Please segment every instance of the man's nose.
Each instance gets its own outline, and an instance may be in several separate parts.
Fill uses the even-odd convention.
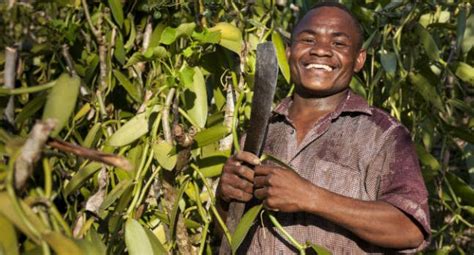
[[[311,47],[310,54],[318,56],[323,56],[328,57],[332,56],[331,44],[323,42],[320,42],[315,44]]]

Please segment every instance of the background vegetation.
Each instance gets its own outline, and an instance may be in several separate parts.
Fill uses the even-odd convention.
[[[276,45],[281,74],[276,102],[292,92],[284,48],[294,22],[315,1],[289,0],[220,1],[206,0],[177,0],[89,1],[85,0],[27,1],[10,1],[0,3],[0,56],[1,74],[0,103],[3,114],[0,135],[0,254],[90,254],[213,253],[218,243],[213,224],[223,225],[214,208],[216,179],[226,158],[238,148],[238,140],[249,118],[252,93],[256,44],[270,40]],[[473,254],[474,172],[473,96],[474,92],[474,17],[470,1],[344,0],[344,4],[354,11],[363,24],[369,58],[364,69],[350,85],[373,105],[384,108],[409,128],[415,141],[429,191],[433,238],[427,253]]]

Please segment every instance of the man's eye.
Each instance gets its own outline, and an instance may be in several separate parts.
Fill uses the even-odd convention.
[[[337,41],[333,42],[334,46],[339,47],[345,47],[348,45],[344,42],[340,41]]]
[[[302,38],[300,41],[304,43],[313,43],[316,41],[314,39],[310,38]]]

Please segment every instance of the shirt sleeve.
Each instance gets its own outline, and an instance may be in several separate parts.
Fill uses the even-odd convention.
[[[382,161],[382,174],[377,199],[388,203],[398,208],[406,214],[421,228],[424,233],[424,240],[420,246],[414,249],[399,251],[403,253],[411,253],[422,250],[429,244],[431,236],[428,201],[428,193],[422,176],[416,151],[407,130],[402,126],[398,126],[391,131],[388,136],[377,157]]]

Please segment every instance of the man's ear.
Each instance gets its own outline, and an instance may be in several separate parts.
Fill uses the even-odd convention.
[[[365,62],[366,58],[366,49],[361,49],[358,54],[356,60],[356,62],[354,68],[354,72],[359,72],[362,68]]]

